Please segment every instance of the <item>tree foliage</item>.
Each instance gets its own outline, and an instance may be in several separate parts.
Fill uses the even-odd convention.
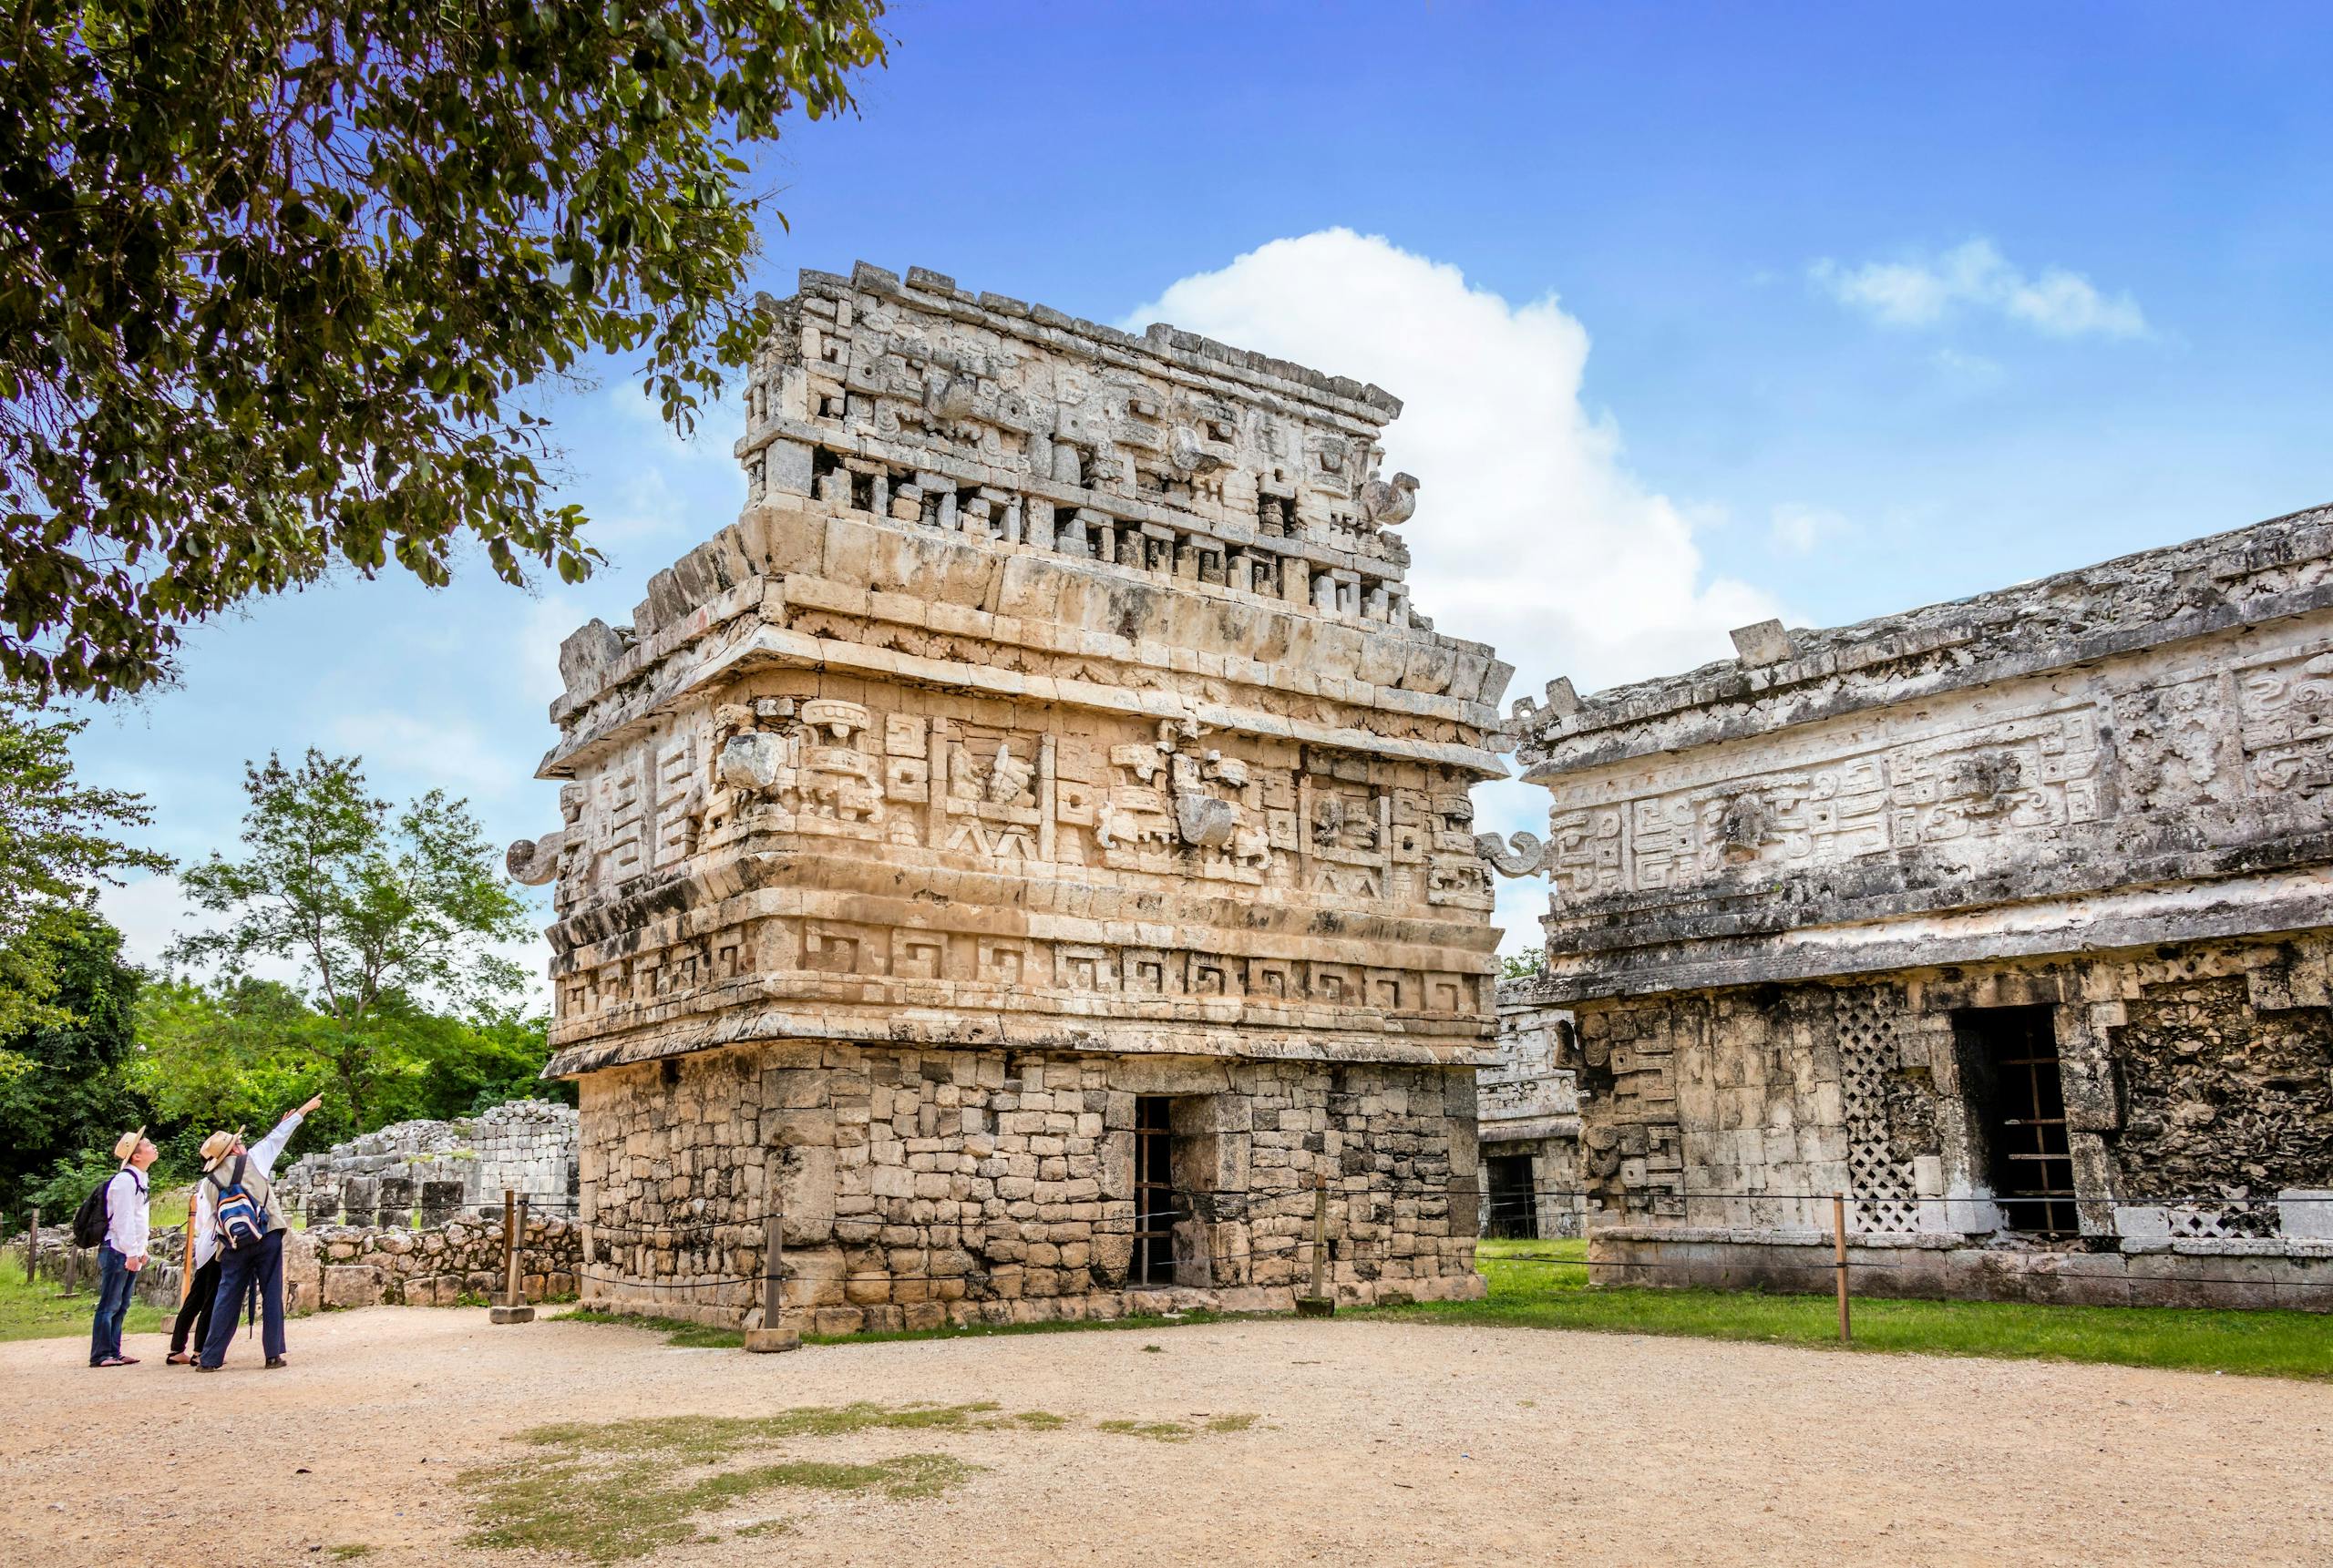
[[[1545,968],[1545,948],[1539,945],[1523,948],[1500,958],[1500,979],[1526,979],[1538,977]]]
[[[313,748],[295,768],[272,754],[264,766],[247,767],[242,857],[231,860],[215,853],[181,877],[190,904],[221,917],[220,927],[178,938],[166,956],[170,963],[217,969],[249,1040],[297,1035],[297,1055],[323,1063],[325,1091],[361,1125],[376,1107],[395,1062],[386,1022],[414,1016],[423,996],[470,1010],[501,1004],[520,987],[522,973],[488,946],[528,933],[527,906],[508,886],[466,803],[429,791],[398,812],[370,794],[356,758],[329,758]],[[291,965],[307,984],[308,995],[249,986],[254,959]]]
[[[112,837],[110,830],[148,825],[151,815],[140,796],[131,793],[87,786],[76,780],[68,744],[87,721],[44,716],[27,707],[20,692],[0,687],[0,1042],[33,1028],[65,1024],[71,999],[54,1000],[60,952],[77,951],[88,938],[80,919],[99,884],[118,883],[119,870],[170,870],[168,858]],[[0,1045],[0,1080],[24,1066],[10,1046]]]
[[[249,596],[309,581],[339,559],[369,575],[392,561],[432,585],[447,582],[457,542],[478,540],[498,577],[519,583],[531,560],[573,580],[594,564],[576,507],[550,504],[540,464],[545,431],[514,395],[595,351],[636,355],[648,387],[680,427],[763,335],[759,308],[739,299],[764,200],[741,190],[741,145],[774,138],[789,111],[822,116],[850,107],[849,74],[883,60],[879,0],[437,0],[417,6],[356,0],[24,0],[6,22],[0,87],[0,672],[75,693],[136,690],[167,671],[180,626]]]
[[[122,960],[122,934],[93,913],[75,907],[57,913],[53,922],[54,1007],[0,1039],[0,1045],[19,1065],[19,1071],[0,1077],[0,1205],[12,1209],[24,1201],[35,1174],[91,1152],[108,1156],[113,1139],[144,1121],[144,1109],[126,1077],[134,1055],[139,974]]]

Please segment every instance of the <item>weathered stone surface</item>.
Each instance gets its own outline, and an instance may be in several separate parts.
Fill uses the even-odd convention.
[[[324,1307],[334,1308],[361,1307],[380,1305],[382,1298],[382,1278],[379,1269],[362,1265],[329,1265],[323,1269],[322,1297]]]
[[[1742,660],[1519,718],[1518,754],[1552,797],[1547,970],[1509,989],[1516,1007],[1574,1021],[1583,1119],[1580,1166],[1598,1276],[1782,1281],[1829,1227],[1830,1193],[1847,1193],[1849,1230],[1872,1245],[1910,1247],[1923,1261],[1893,1292],[2036,1295],[2084,1269],[2063,1298],[2333,1306],[2333,1252],[2310,1203],[2278,1196],[2333,1186],[2333,528],[2322,509],[1960,601],[1833,630],[1794,632],[1781,662],[1771,636],[1745,637]],[[2061,1197],[2052,1204],[2005,1150],[2039,1138]],[[2039,1054],[2023,1112],[2004,1111],[2002,1079]],[[2264,1296],[2236,1262],[2264,1255],[2290,1272]],[[2001,1030],[2030,1042],[2001,1056]]]
[[[500,1104],[475,1117],[396,1123],[296,1161],[279,1175],[275,1188],[283,1200],[318,1225],[344,1217],[350,1225],[396,1224],[418,1204],[423,1225],[440,1225],[464,1206],[499,1212],[506,1189],[549,1206],[564,1209],[571,1204],[576,1176],[576,1113],[570,1106],[528,1099]]]
[[[1475,1173],[1470,1079],[1492,1031],[1490,886],[1472,839],[1468,784],[1504,770],[1487,744],[1509,669],[1412,613],[1397,525],[1415,510],[1417,481],[1378,476],[1379,432],[1400,405],[1381,392],[1161,328],[1139,338],[864,267],[848,280],[806,273],[747,390],[745,521],[656,578],[631,628],[574,642],[543,776],[561,780],[551,1071],[581,1082],[582,1203],[604,1245],[586,1295],[735,1321],[756,1312],[763,1215],[784,1209],[791,1304],[818,1330],[1032,1311],[1119,1310],[1132,1259],[1136,1096],[1173,1098],[1174,1282],[1208,1291],[1286,1289],[1316,1177],[1337,1194],[1343,1288],[1470,1286]]]

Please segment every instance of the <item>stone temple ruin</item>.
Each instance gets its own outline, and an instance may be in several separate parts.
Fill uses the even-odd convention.
[[[1332,1288],[1348,1301],[1479,1295],[1475,1071],[1493,1027],[1491,889],[1472,834],[1467,786],[1506,770],[1489,745],[1509,669],[1413,612],[1403,579],[1416,481],[1378,474],[1379,436],[1400,405],[1382,391],[1161,327],[1136,337],[913,272],[859,267],[850,278],[805,272],[750,380],[745,515],[656,579],[629,628],[590,623],[562,647],[558,740],[540,774],[561,782],[560,830],[512,847],[513,874],[555,886],[553,1074],[579,1081],[587,1303],[757,1324],[764,1214],[783,1210],[789,1314],[820,1331],[1114,1314],[1141,1304],[1284,1308],[1308,1286],[1317,1190],[1328,1194]]]
[[[2333,509],[2317,510],[1953,603],[1826,631],[1737,631],[1738,661],[1578,699],[1560,682],[1545,707],[1517,703],[1520,763],[1553,795],[1548,842],[1522,835],[1499,858],[1552,877],[1546,973],[1507,989],[1521,1021],[1559,1030],[1580,1081],[1591,1262],[1598,1280],[1822,1287],[1833,1192],[1847,1193],[1854,1257],[1881,1294],[2004,1295],[2071,1301],[2333,1307]]]
[[[1379,436],[1400,405],[1384,392],[1156,326],[1138,338],[915,272],[850,275],[803,274],[748,385],[744,516],[654,579],[629,627],[589,623],[561,647],[557,831],[511,847],[513,875],[555,885],[553,1074],[579,1081],[583,1297],[602,1307],[758,1325],[765,1216],[783,1212],[790,1325],[824,1331],[1115,1315],[1135,1305],[1284,1308],[1309,1285],[1315,1202],[1330,1210],[1321,1265],[1344,1300],[1470,1296],[1477,1225],[1587,1235],[1599,1281],[1824,1287],[1834,1193],[1873,1291],[2333,1307],[2333,512],[2316,513],[1832,631],[1745,628],[1735,661],[1581,699],[1561,680],[1498,722],[1507,667],[1413,612],[1403,578],[1416,480],[1379,474]],[[1491,869],[1552,876],[1545,972],[1494,990]],[[1509,749],[1552,797],[1549,837],[1474,835],[1467,792]]]

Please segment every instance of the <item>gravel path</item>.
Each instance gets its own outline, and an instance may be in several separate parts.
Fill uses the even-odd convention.
[[[290,1370],[265,1374],[241,1338],[223,1375],[162,1367],[159,1338],[137,1338],[140,1367],[93,1374],[75,1340],[0,1344],[0,1382],[13,1416],[0,1436],[0,1561],[54,1568],[80,1563],[271,1564],[328,1561],[333,1545],[371,1545],[370,1564],[548,1562],[462,1546],[470,1522],[453,1472],[512,1454],[507,1435],[539,1422],[693,1413],[747,1414],[812,1403],[994,1400],[1080,1419],[1080,1430],[879,1433],[805,1442],[805,1456],[855,1459],[940,1449],[986,1467],[963,1489],[921,1502],[783,1494],[763,1511],[795,1521],[782,1538],[672,1549],[663,1563],[2325,1563],[2333,1561],[2333,1386],[2112,1368],[1880,1356],[1634,1337],[1369,1323],[1268,1323],[807,1349],[779,1358],[675,1349],[644,1331],[551,1322],[497,1330],[482,1310],[382,1308],[294,1322]],[[1254,1428],[1167,1444],[1091,1429],[1101,1419],[1171,1419],[1253,1412]]]

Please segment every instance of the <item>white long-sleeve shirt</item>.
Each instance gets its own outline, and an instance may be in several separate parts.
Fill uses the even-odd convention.
[[[149,1218],[147,1178],[133,1168],[124,1168],[108,1180],[106,1202],[108,1215],[106,1243],[127,1258],[143,1257],[149,1249]]]
[[[208,1265],[220,1245],[215,1224],[215,1204],[219,1188],[210,1176],[231,1166],[231,1154],[196,1184],[191,1221],[194,1227],[195,1266],[199,1269]],[[247,1150],[247,1166],[272,1181],[273,1164],[304,1118],[304,1113],[295,1111],[285,1117],[274,1130]]]

